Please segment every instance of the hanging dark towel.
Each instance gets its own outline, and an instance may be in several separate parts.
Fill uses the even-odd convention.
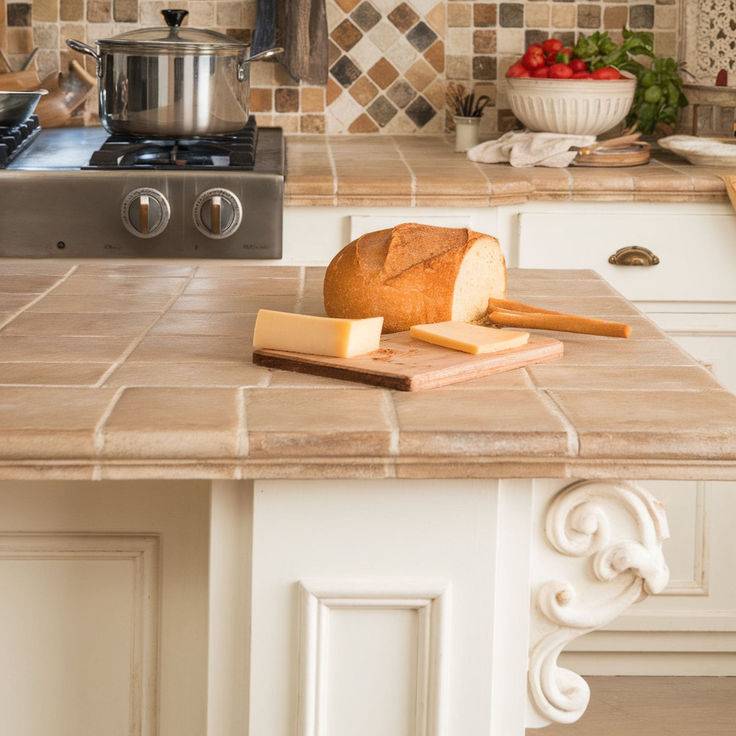
[[[254,55],[271,48],[277,45],[277,0],[258,0],[256,23],[252,40],[252,46],[251,53]]]
[[[326,84],[328,71],[328,35],[325,0],[258,0],[256,27],[253,42],[253,54],[279,44],[284,46],[285,52],[281,61],[294,79],[313,84]]]

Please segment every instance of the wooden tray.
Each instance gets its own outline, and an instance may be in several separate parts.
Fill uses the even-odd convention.
[[[555,359],[563,355],[563,343],[555,339],[531,334],[528,344],[522,347],[491,354],[473,355],[433,345],[411,338],[408,331],[382,336],[380,349],[366,355],[347,359],[265,349],[254,350],[253,362],[258,365],[365,383],[405,391],[414,391],[444,386]]]

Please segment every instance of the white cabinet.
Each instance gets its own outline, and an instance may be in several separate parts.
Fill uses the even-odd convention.
[[[291,250],[287,236],[287,261],[325,264],[351,237],[409,220],[449,226],[466,226],[498,236],[510,266],[532,268],[594,269],[646,313],[677,342],[708,367],[725,387],[736,392],[736,215],[728,204],[617,202],[551,202],[489,208],[286,208],[286,230],[301,233]],[[736,585],[717,591],[709,582],[736,559],[730,540],[736,512],[736,484],[724,484],[663,481],[648,485],[668,503],[673,539],[668,544],[674,573],[669,595],[649,601],[646,616],[624,618],[616,631],[598,632],[580,641],[571,655],[580,671],[600,674],[661,672],[736,674],[736,656],[716,656],[715,651],[736,651]],[[655,253],[660,263],[650,267],[611,265],[609,257],[625,246],[642,246]]]
[[[736,216],[730,208],[681,208],[651,206],[648,211],[616,204],[586,208],[576,213],[565,207],[518,213],[518,240],[513,246],[520,268],[589,268],[596,271],[645,312],[682,347],[708,367],[725,387],[736,392]],[[610,629],[587,636],[575,644],[566,659],[574,667],[589,674],[734,674],[735,658],[716,654],[736,650],[736,587],[726,572],[726,585],[717,573],[733,564],[732,524],[736,516],[736,483],[648,482],[642,483],[666,503],[673,537],[666,545],[673,576],[667,592],[620,619]],[[652,266],[626,266],[610,264],[609,259],[621,246],[640,245],[654,252],[659,262]]]
[[[580,268],[593,269],[631,300],[668,301],[704,301],[715,302],[736,300],[734,277],[736,273],[736,215],[731,211],[720,213],[631,212],[624,209],[619,212],[607,210],[594,212],[525,212],[519,215],[518,266],[524,268]],[[608,258],[625,246],[642,246],[653,252],[660,262],[650,267],[612,265]]]
[[[76,736],[86,734],[202,736],[207,727],[208,585],[209,484],[201,482],[168,483],[135,481],[127,482],[0,482],[0,589],[3,593],[0,608],[0,705],[2,733],[17,736]]]

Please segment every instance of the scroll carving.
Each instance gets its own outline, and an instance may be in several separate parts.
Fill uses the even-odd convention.
[[[610,623],[634,603],[647,596],[661,592],[669,581],[669,571],[662,552],[662,542],[670,536],[663,505],[642,487],[630,482],[578,481],[562,489],[553,500],[547,512],[545,533],[550,544],[564,556],[591,558],[591,571],[596,581],[606,582],[619,581],[611,597],[592,603],[579,598],[572,584],[565,581],[547,581],[536,591],[536,602],[545,620],[555,627],[534,646],[530,656],[529,683],[531,699],[541,716],[551,722],[571,723],[579,719],[587,708],[590,692],[587,683],[577,674],[558,665],[558,657],[567,644],[586,633]],[[626,511],[635,523],[637,531],[636,538],[612,541],[612,521],[606,509],[611,504]]]

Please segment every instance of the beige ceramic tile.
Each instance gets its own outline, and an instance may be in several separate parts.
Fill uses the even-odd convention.
[[[178,265],[169,263],[145,264],[113,262],[83,263],[76,267],[75,275],[94,276],[136,277],[153,278],[188,278],[195,272],[196,266],[190,265]]]
[[[103,444],[102,454],[107,457],[138,459],[136,458],[217,458],[234,457],[240,454],[242,433],[239,416],[239,394],[237,389],[219,388],[161,388],[135,387],[124,390],[102,428]]]
[[[22,362],[0,362],[0,385],[95,385],[110,366],[110,363],[76,363],[72,362],[56,363]]]
[[[591,280],[604,281],[596,271],[589,269],[560,269],[508,268],[509,284],[514,284],[517,280],[522,281],[539,280],[559,282],[560,281],[571,281]]]
[[[246,276],[242,278],[196,278],[191,281],[183,293],[183,296],[209,295],[242,297],[295,295],[299,287],[299,280],[292,278],[250,278]]]
[[[95,453],[95,428],[113,398],[113,391],[108,389],[78,388],[35,387],[0,388],[0,458],[27,460],[37,458],[58,459],[92,457]]]
[[[14,313],[26,306],[39,296],[38,294],[6,294],[0,293],[0,311],[7,313]]]
[[[171,297],[165,295],[127,296],[109,294],[81,295],[59,294],[53,292],[31,306],[29,311],[47,313],[110,313],[114,314],[125,313],[139,313],[162,312],[171,300]]]
[[[530,455],[563,455],[568,453],[568,437],[563,423],[539,394],[533,390],[475,390],[457,391],[442,389],[426,392],[393,394],[400,430],[400,451],[402,455],[494,455],[499,456]]]
[[[622,297],[576,297],[575,292],[575,285],[570,285],[569,289],[565,284],[560,290],[560,296],[540,296],[535,298],[533,303],[537,306],[550,310],[573,313],[583,316],[607,318],[611,315],[639,315],[640,313],[629,301]]]
[[[611,390],[668,391],[672,390],[693,391],[718,390],[722,388],[707,369],[697,366],[682,366],[678,367],[664,366],[597,366],[593,369],[587,366],[549,365],[532,366],[528,369],[534,383],[539,387],[545,389],[576,390],[584,391],[599,390]]]
[[[261,308],[285,311],[294,311],[297,302],[295,289],[293,296],[255,296],[215,295],[188,295],[179,297],[171,308],[171,312],[222,312],[255,313]]]
[[[590,391],[574,390],[570,391],[550,391],[551,395],[575,426],[579,436],[581,457],[622,458],[736,459],[736,397],[724,391]]]
[[[27,311],[20,314],[0,332],[0,336],[15,335],[41,336],[133,336],[141,334],[152,325],[159,315],[152,313],[93,314],[89,313],[43,313]]]
[[[98,337],[13,336],[0,336],[0,356],[3,361],[12,362],[112,362],[121,357],[129,344],[129,338]]]
[[[77,267],[67,262],[58,261],[51,259],[17,259],[3,258],[0,264],[0,277],[7,276],[21,275],[42,276],[55,276],[59,278],[66,274]]]
[[[398,196],[402,202],[411,202],[407,173],[414,175],[417,187],[415,199],[416,203],[461,206],[474,198],[480,200],[478,188],[482,186],[484,196],[490,194],[491,202],[521,202],[531,200],[631,201],[637,199],[656,201],[696,201],[706,194],[719,201],[726,199],[723,182],[712,171],[684,164],[664,166],[656,160],[645,166],[618,170],[604,169],[582,169],[556,170],[540,168],[517,169],[501,164],[476,164],[452,152],[449,138],[422,136],[372,136],[364,138],[328,136],[317,149],[297,138],[290,138],[288,145],[289,170],[286,185],[287,197],[302,204],[366,204],[396,206]],[[337,170],[337,182],[333,181],[332,169],[327,154],[328,145],[332,150]],[[356,157],[369,162],[359,171],[354,170]],[[334,196],[336,186],[339,197]]]
[[[497,390],[506,389],[533,389],[534,385],[531,381],[525,369],[522,368],[493,374],[473,380],[465,381],[445,387],[448,390],[489,389]]]
[[[59,279],[57,277],[49,275],[6,275],[0,269],[0,293],[9,294],[39,294],[45,292],[57,283]]]
[[[237,337],[251,341],[256,317],[256,314],[224,313],[176,312],[169,312],[162,317],[151,330],[150,335],[196,335]]]
[[[84,275],[75,273],[53,290],[55,295],[71,295],[125,297],[165,297],[170,298],[182,290],[188,279],[183,278],[144,278],[127,276],[107,275]]]
[[[332,456],[356,456],[377,457],[389,455],[391,451],[392,426],[387,415],[387,393],[347,389],[335,390],[323,389],[255,389],[247,392],[246,415],[251,456],[302,457],[311,455]]]
[[[269,369],[254,366],[243,362],[193,362],[159,363],[134,362],[126,361],[123,365],[116,369],[104,384],[108,386],[216,386],[264,386],[269,384]]]
[[[298,267],[282,266],[276,263],[272,266],[251,265],[242,261],[219,261],[215,262],[211,261],[198,265],[195,275],[195,279],[206,278],[234,278],[245,277],[250,280],[255,279],[289,278],[294,279],[300,278],[302,269]]]
[[[379,388],[362,383],[325,377],[292,371],[269,369],[271,374],[270,379],[269,386],[276,388],[285,388],[289,387],[298,388],[339,388],[380,390]]]
[[[632,340],[582,335],[568,334],[563,337],[564,355],[559,362],[564,365],[588,366],[592,367],[605,365],[624,366],[634,370],[642,366],[677,366],[698,365],[697,361],[668,339],[652,340]]]
[[[508,291],[508,298],[522,300],[531,300],[535,297],[559,296],[560,290],[559,282],[539,279],[529,279],[515,278],[510,280]],[[618,296],[618,292],[606,282],[601,279],[595,280],[580,279],[575,281],[573,288],[576,297],[597,297]]]
[[[135,362],[174,363],[183,362],[240,361],[250,363],[252,350],[250,345],[246,340],[239,338],[213,336],[152,335],[144,338],[129,356],[128,361]]]

